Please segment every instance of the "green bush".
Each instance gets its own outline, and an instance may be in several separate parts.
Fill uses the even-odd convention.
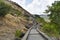
[[[15,36],[18,38],[22,38],[24,35],[24,33],[19,30],[16,30]]]
[[[20,30],[16,30],[15,36],[18,37],[20,37],[21,33],[22,34]]]
[[[42,26],[44,27],[42,28],[44,32],[48,34],[49,35],[54,36],[58,36],[59,35],[59,31],[57,29],[57,25],[53,23],[46,23]]]
[[[8,13],[11,8],[11,6],[1,1],[0,4],[0,17],[4,17],[7,13],[8,15]]]

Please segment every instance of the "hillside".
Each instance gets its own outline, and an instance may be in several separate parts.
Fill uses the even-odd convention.
[[[11,9],[11,11],[10,9],[8,13],[7,11],[7,14],[3,17],[0,16],[0,40],[14,40],[15,38],[15,34],[17,30],[19,30],[23,33],[27,33],[26,32],[28,29],[29,28],[33,25],[33,15],[32,15],[20,6],[16,3],[11,1],[6,0],[8,1],[4,0],[4,3],[7,3],[5,4],[10,5]],[[3,15],[5,13],[4,11]],[[0,14],[1,16],[1,12]],[[4,5],[4,4],[3,4],[3,5]]]

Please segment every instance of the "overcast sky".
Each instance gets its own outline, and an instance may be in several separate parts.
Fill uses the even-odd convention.
[[[51,5],[55,0],[11,0],[17,3],[22,6],[22,7],[28,11],[32,14],[40,14],[38,15],[43,14],[44,10],[47,9],[47,5]]]

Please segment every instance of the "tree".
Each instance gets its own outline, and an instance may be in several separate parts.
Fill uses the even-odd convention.
[[[48,6],[48,10],[45,10],[47,14],[48,13],[50,12],[51,13],[50,16],[51,22],[56,24],[58,28],[57,28],[59,32],[60,28],[60,1],[56,1],[51,5],[53,6]]]
[[[51,22],[55,23],[59,25],[60,23],[60,1],[56,1],[51,5],[53,6],[48,6],[48,10],[45,11],[48,13],[50,12],[51,13],[50,16]]]

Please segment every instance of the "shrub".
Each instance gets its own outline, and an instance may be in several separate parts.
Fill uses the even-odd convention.
[[[0,17],[3,17],[8,13],[11,8],[11,6],[1,1],[0,4]]]
[[[13,8],[12,8],[10,12],[11,15],[16,16],[21,16],[22,14],[20,11]]]
[[[42,29],[43,29],[43,31],[49,35],[50,37],[50,35],[53,36],[58,36],[59,34],[58,30],[56,29],[57,27],[57,25],[53,23],[45,23]]]
[[[22,38],[24,35],[23,31],[22,33],[21,30],[16,30],[15,36],[19,38]]]
[[[20,11],[16,10],[15,9],[15,13],[17,16],[21,16],[22,13]]]

